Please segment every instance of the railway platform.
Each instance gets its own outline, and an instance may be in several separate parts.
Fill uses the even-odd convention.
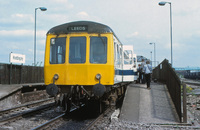
[[[15,92],[20,90],[24,87],[31,87],[44,85],[44,83],[32,83],[28,84],[10,84],[12,85],[4,84],[0,84],[0,100],[5,97],[9,96],[10,94],[15,93]]]
[[[121,107],[121,112],[119,118],[120,119],[133,122],[136,123],[154,123],[158,124],[158,123],[162,124],[173,123],[178,123],[180,122],[174,106],[167,89],[166,85],[159,83],[152,83],[151,81],[151,88],[149,91],[146,87],[146,84],[132,84],[128,85],[122,108]]]

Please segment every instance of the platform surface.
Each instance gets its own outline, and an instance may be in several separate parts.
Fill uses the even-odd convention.
[[[1,85],[3,84],[0,84],[0,99],[10,94],[11,93],[12,93],[20,89],[24,86],[30,86],[39,85],[43,85],[43,83],[30,83],[28,84],[13,84],[9,85],[5,84]]]
[[[136,123],[179,123],[179,119],[177,114],[173,103],[168,92],[167,88],[164,84],[158,83],[151,83],[151,88],[149,91],[146,87],[146,84],[132,84],[128,85],[124,100],[119,119],[130,121]]]

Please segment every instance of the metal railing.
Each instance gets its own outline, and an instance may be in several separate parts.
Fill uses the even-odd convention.
[[[29,66],[20,65],[6,64],[1,64],[0,62],[0,84],[14,84],[31,83],[40,83],[44,82],[44,71],[43,67]]]
[[[176,109],[178,115],[181,122],[182,117],[181,106],[181,82],[175,71],[168,62],[169,61],[165,59],[165,60],[156,67],[153,71],[152,79],[156,79],[161,82],[167,85],[167,87],[171,97]]]

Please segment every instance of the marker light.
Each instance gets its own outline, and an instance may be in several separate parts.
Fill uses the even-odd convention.
[[[56,80],[59,78],[58,74],[55,74],[53,78]]]
[[[98,74],[95,76],[97,80],[100,80],[101,79],[101,75],[99,74]]]

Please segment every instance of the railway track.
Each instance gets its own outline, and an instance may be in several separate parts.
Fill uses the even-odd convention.
[[[182,82],[183,82],[190,85],[200,86],[200,81],[198,79],[198,81],[186,79],[182,80]]]
[[[56,117],[61,114],[64,114],[60,112],[59,113],[54,111],[54,103],[47,103],[49,104],[42,105],[38,107],[33,109],[16,115],[11,117],[9,117],[5,119],[0,121],[0,129],[31,129],[42,124],[47,121],[52,119],[52,118]]]
[[[102,121],[100,120],[103,120],[105,115],[107,115],[111,112],[113,112],[113,109],[109,107],[109,108],[100,115],[95,119],[90,122],[89,123],[84,129],[85,130],[87,130],[96,129],[94,128],[97,123],[100,122]]]
[[[12,108],[6,109],[0,111],[0,121],[2,117],[5,117],[4,113],[5,114],[13,114],[13,113],[22,111],[33,108],[34,107],[44,104],[45,103],[52,102],[55,100],[53,98],[50,98],[42,100],[31,102],[33,103],[28,103],[17,106]]]
[[[25,104],[12,108],[0,111],[1,118],[0,119],[0,129],[33,129],[31,128],[39,125],[57,116],[58,114],[59,116],[61,112],[59,113],[54,111],[55,107],[55,104],[53,98],[48,99],[42,100],[39,101],[27,104]]]
[[[65,113],[58,113],[54,112],[54,108],[51,106],[55,105],[50,103],[49,104],[43,105],[34,109],[25,112],[5,119],[4,120],[0,120],[0,129],[31,129],[35,130],[46,129],[58,129],[62,130],[67,129],[83,129],[87,130],[88,129],[92,129],[96,127],[95,125],[99,124],[103,121],[105,120],[109,121],[110,114],[109,116],[108,112],[114,111],[109,108],[102,114],[96,118],[92,118],[87,116],[85,120],[85,117],[86,113],[90,113],[84,105],[83,104],[81,108],[77,108],[71,109],[69,114],[65,115]],[[82,119],[82,114],[84,115],[84,119]],[[49,117],[48,118],[49,115],[53,115]],[[76,116],[76,119],[73,118]]]
[[[109,108],[102,114],[100,115],[96,118],[90,119],[82,119],[74,119],[73,120],[74,116],[79,115],[80,117],[83,116],[79,114],[80,112],[81,110],[81,113],[83,112],[80,108],[76,108],[71,110],[69,115],[61,114],[58,116],[38,126],[32,129],[32,130],[36,130],[53,129],[57,129],[61,130],[70,129],[81,129],[88,130],[93,128],[98,121],[100,121],[104,120],[104,116],[110,114],[107,114],[113,112],[113,109]],[[83,105],[82,107],[84,107]],[[108,117],[109,119],[109,116]]]
[[[56,126],[56,123],[60,123],[60,122],[63,118],[65,115],[65,113],[64,113],[60,115],[42,124],[32,129],[33,130],[47,129],[49,129],[53,127],[54,126]]]
[[[20,113],[22,113],[26,111],[30,111],[32,109],[37,106],[39,106],[46,103],[52,103],[54,101],[53,98],[48,98],[50,99],[46,99],[37,101],[30,103],[22,104],[22,105],[7,109],[0,111],[0,122],[6,118],[14,116],[16,116]]]
[[[58,127],[60,123],[61,124],[63,123],[66,122],[66,119],[65,121],[63,120],[64,116],[67,116],[65,115],[67,114],[63,113],[61,114],[58,116],[57,116],[54,118],[36,127],[31,130],[35,130],[48,129],[53,129]],[[74,108],[70,110],[70,114],[71,113],[76,111],[81,108]],[[84,105],[80,106],[83,107],[84,107]],[[69,118],[68,120],[70,120]]]
[[[37,112],[48,108],[54,106],[54,103],[48,103],[50,104],[46,104],[36,108],[25,111],[20,112],[22,111],[18,112],[20,113],[10,115],[2,118],[0,121],[0,125],[6,124],[16,120],[18,120],[24,117],[32,114]]]
[[[44,129],[75,129],[92,129],[97,122],[101,120],[105,119],[105,115],[106,115],[110,108],[107,110],[96,119],[97,118],[91,117],[88,118],[88,114],[92,113],[86,109],[89,109],[83,105],[79,108],[75,108],[71,110],[69,114],[65,115],[65,113],[59,113],[54,111],[55,107],[54,106],[53,99],[46,99],[48,100],[43,100],[35,102],[28,104],[21,105],[16,107],[0,111],[0,129],[31,129],[35,130]],[[47,102],[51,102],[49,103],[47,105]],[[40,107],[35,107],[35,106],[39,106]],[[83,112],[83,116],[81,115]],[[82,108],[84,109],[79,109]],[[73,118],[75,117],[76,119]]]

